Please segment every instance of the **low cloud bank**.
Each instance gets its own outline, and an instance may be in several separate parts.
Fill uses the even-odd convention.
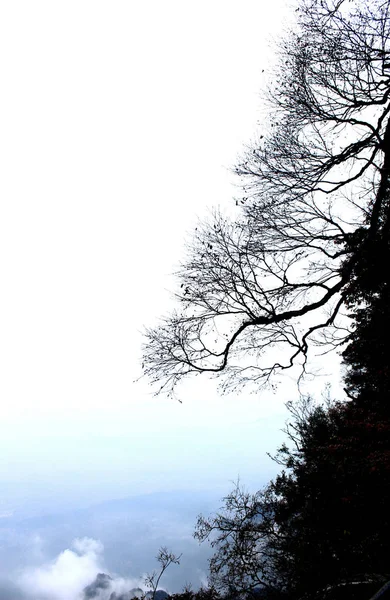
[[[143,583],[141,578],[122,578],[106,571],[104,564],[103,543],[90,538],[74,539],[70,548],[63,551],[53,560],[36,567],[27,568],[19,574],[15,581],[9,581],[0,586],[0,596],[2,600],[129,600],[135,596],[141,596],[143,592]],[[166,594],[162,594],[159,600],[163,600]]]

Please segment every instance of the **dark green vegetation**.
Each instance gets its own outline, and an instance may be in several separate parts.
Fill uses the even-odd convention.
[[[199,540],[210,539],[215,551],[210,563],[210,590],[200,592],[198,600],[208,597],[314,598],[369,598],[390,576],[390,199],[390,7],[388,1],[305,0],[299,5],[296,29],[280,44],[281,64],[270,91],[270,123],[236,169],[243,180],[244,197],[238,201],[240,213],[234,221],[220,215],[198,227],[189,255],[180,272],[179,310],[156,329],[149,330],[145,353],[145,373],[169,392],[188,374],[206,372],[226,377],[222,386],[236,388],[246,383],[263,384],[285,369],[296,368],[304,376],[313,348],[340,349],[344,360],[346,400],[317,404],[307,397],[292,408],[292,420],[286,431],[287,441],[275,457],[283,471],[264,489],[252,495],[237,487],[225,500],[224,511],[209,518],[199,517],[196,534]],[[188,591],[178,598],[188,600],[198,595]]]

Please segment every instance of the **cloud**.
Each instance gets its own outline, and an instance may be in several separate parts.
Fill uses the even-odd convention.
[[[69,549],[64,550],[53,560],[36,567],[31,567],[23,571],[18,578],[17,584],[22,595],[18,597],[28,600],[126,600],[134,597],[137,591],[141,592],[142,580],[118,577],[105,571],[103,555],[104,546],[100,541],[90,538],[76,538]]]
[[[78,600],[82,598],[82,591],[95,577],[102,568],[102,557],[103,547],[101,543],[89,538],[75,539],[71,549],[64,550],[55,560],[41,566],[25,570],[20,577],[18,582],[26,597],[42,600]]]

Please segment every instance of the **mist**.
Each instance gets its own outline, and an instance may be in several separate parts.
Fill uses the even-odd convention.
[[[187,492],[183,491],[148,494],[104,502],[87,508],[27,518],[4,515],[0,520],[0,574],[2,598],[21,598],[78,600],[85,586],[92,584],[99,572],[110,576],[110,585],[106,588],[119,594],[138,587],[145,590],[144,575],[158,569],[156,558],[159,548],[165,546],[177,555],[181,555],[180,566],[172,565],[163,577],[160,587],[171,593],[180,591],[186,583],[191,582],[195,589],[207,582],[207,567],[210,548],[206,545],[199,545],[193,538],[194,525],[198,513],[208,514],[218,508],[220,500],[214,492]]]

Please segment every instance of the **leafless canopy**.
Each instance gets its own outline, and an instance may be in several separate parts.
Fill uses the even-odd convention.
[[[171,393],[178,382],[188,374],[206,372],[222,376],[223,387],[242,385],[248,381],[262,383],[279,371],[298,365],[305,369],[309,348],[320,342],[334,347],[345,340],[346,331],[340,326],[339,318],[348,305],[350,284],[357,266],[372,242],[388,238],[389,222],[390,124],[390,20],[388,0],[303,0],[299,5],[296,28],[279,44],[280,66],[267,95],[270,119],[235,169],[242,180],[243,197],[237,200],[237,218],[232,219],[217,213],[197,228],[179,272],[178,309],[155,329],[148,329],[144,351],[144,373],[162,389]]]

